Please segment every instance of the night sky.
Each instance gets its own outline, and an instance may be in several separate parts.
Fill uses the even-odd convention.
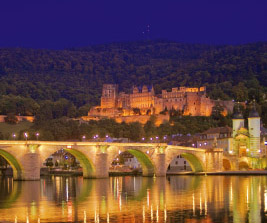
[[[141,0],[37,0],[33,1],[13,0],[0,1],[0,47],[20,47],[60,49],[64,48],[85,46],[95,44],[124,41],[131,41],[149,39],[165,39],[179,42],[217,44],[239,44],[260,41],[267,41],[267,0],[175,0],[163,0],[159,1]],[[147,31],[149,25],[149,31]]]

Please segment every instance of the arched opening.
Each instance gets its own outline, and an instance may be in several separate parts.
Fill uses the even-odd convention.
[[[223,167],[224,171],[228,171],[232,169],[231,166],[231,164],[229,160],[227,159],[223,159]]]
[[[143,176],[153,176],[154,174],[154,166],[152,162],[148,156],[139,150],[129,149],[128,150],[120,153],[114,158],[112,164],[111,163],[110,173],[114,173],[125,174],[125,173],[137,175],[142,173]]]
[[[198,158],[194,155],[190,153],[183,153],[179,154],[173,158],[171,160],[169,164],[167,169],[167,173],[171,174],[171,173],[190,172],[203,172],[204,169],[202,164]]]
[[[239,162],[239,170],[248,170],[249,168],[249,166],[247,162],[243,161]]]
[[[14,156],[8,152],[4,150],[0,149],[0,156],[2,156],[9,164],[12,168],[13,172],[13,179],[16,180],[21,180],[22,178],[22,170],[21,166]]]
[[[84,178],[93,178],[95,175],[95,170],[94,166],[90,160],[88,159],[86,155],[79,151],[71,148],[63,149],[63,148],[50,155],[43,163],[43,167],[46,167],[45,172],[49,172],[47,173],[54,174],[59,173],[64,170],[64,173],[69,173],[73,175],[83,175]],[[44,171],[41,171],[41,174],[44,173]]]

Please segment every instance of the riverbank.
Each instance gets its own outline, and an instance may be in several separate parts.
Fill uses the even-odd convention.
[[[267,170],[248,170],[246,171],[231,171],[211,172],[194,172],[190,171],[172,172],[167,172],[166,174],[167,176],[192,175],[241,175],[245,176],[254,175],[267,175]],[[51,175],[60,176],[83,176],[83,172],[80,170],[49,170],[45,168],[42,168],[40,174],[42,176],[47,176]],[[109,176],[142,176],[142,172],[139,172],[135,171],[129,172],[111,171],[110,173],[109,171]],[[13,175],[11,167],[3,171],[0,171],[0,176],[2,177],[7,176],[11,176]]]
[[[212,172],[184,172],[186,171],[180,172],[168,172],[165,174],[169,176],[180,175],[267,175],[267,170],[249,170],[245,171],[230,171]]]

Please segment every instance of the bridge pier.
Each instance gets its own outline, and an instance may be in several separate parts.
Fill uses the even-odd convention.
[[[96,155],[95,172],[95,176],[94,174],[93,178],[108,178],[109,176],[108,170],[109,171],[108,154],[106,153],[99,153],[97,154]]]
[[[207,172],[213,172],[222,171],[223,169],[222,161],[223,157],[223,155],[222,151],[218,151],[215,149],[209,149],[211,150],[207,150],[205,154],[206,161],[205,168]]]
[[[155,165],[155,175],[158,177],[165,177],[166,175],[166,154],[164,153],[161,153],[157,154],[157,163]]]
[[[23,156],[22,163],[21,161],[22,165],[23,169],[22,169],[21,173],[16,173],[18,174],[14,175],[14,180],[40,180],[40,157],[38,153],[27,153]]]

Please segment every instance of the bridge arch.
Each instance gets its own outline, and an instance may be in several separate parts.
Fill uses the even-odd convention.
[[[22,172],[22,167],[18,160],[10,153],[2,149],[0,149],[0,154],[3,158],[7,160],[7,162],[11,165],[13,172],[13,179],[15,180],[19,180],[23,179]]]
[[[145,176],[153,176],[155,173],[155,165],[153,161],[152,162],[152,158],[143,151],[138,149],[126,148],[121,148],[111,147],[110,149],[109,147],[110,155],[109,160],[109,164],[113,163],[112,162],[120,153],[127,152],[134,156],[138,161],[141,165],[142,169],[142,175]]]
[[[179,155],[181,155],[189,164],[193,172],[204,172],[205,169],[203,163],[200,158],[196,155],[192,153],[183,151],[179,152],[180,151],[170,151],[166,158],[166,171],[173,159],[174,159]]]
[[[233,170],[233,167],[231,161],[229,159],[223,158],[223,167],[224,171],[228,171]]]
[[[86,178],[95,178],[95,166],[91,159],[84,153],[74,148],[68,148],[50,147],[48,151],[50,152],[42,153],[41,165],[49,156],[62,149],[66,152],[70,153],[72,155],[78,160],[81,165],[83,169],[83,177]]]
[[[248,162],[247,162],[243,160],[239,162],[238,165],[238,169],[241,170],[248,170],[249,169],[249,165]]]

